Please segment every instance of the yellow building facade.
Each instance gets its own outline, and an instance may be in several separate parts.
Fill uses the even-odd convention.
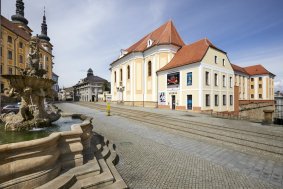
[[[232,65],[235,73],[235,86],[239,86],[239,99],[242,100],[274,100],[274,79],[275,75],[270,72],[261,65],[255,65],[247,67],[242,67],[244,68],[234,65]]]
[[[24,17],[24,5],[22,1],[17,1],[17,14],[12,16],[12,21],[8,20],[8,19],[1,15],[1,70],[0,68],[1,75],[16,75],[20,74],[20,69],[25,69],[28,65],[28,61],[27,59],[29,51],[29,41],[32,35],[32,30],[28,26],[28,21]],[[42,32],[39,36],[40,40],[40,65],[47,71],[46,78],[52,79],[53,58],[52,51],[53,47],[47,34],[47,28],[45,15],[44,13],[42,27]],[[7,81],[1,77],[1,93],[3,93],[5,89],[9,87]]]

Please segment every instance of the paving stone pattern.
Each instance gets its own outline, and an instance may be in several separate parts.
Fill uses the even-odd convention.
[[[163,129],[151,127],[147,124],[140,123],[117,116],[112,116],[108,117],[102,112],[92,109],[68,103],[57,105],[62,109],[69,112],[83,113],[89,115],[94,116],[95,131],[100,133],[116,143],[120,159],[117,169],[127,184],[131,188],[283,188],[283,166],[282,162],[278,162],[263,158],[259,156],[243,153],[227,148],[193,139],[188,137],[181,136]]]

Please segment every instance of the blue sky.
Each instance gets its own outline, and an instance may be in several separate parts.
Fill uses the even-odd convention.
[[[54,71],[60,76],[59,84],[66,87],[74,85],[82,78],[86,76],[86,71],[90,67],[94,70],[94,74],[110,80],[109,64],[119,56],[120,49],[125,49],[147,34],[171,18],[185,43],[191,43],[197,40],[207,37],[218,47],[227,52],[231,62],[241,66],[247,66],[255,64],[262,64],[270,71],[276,75],[275,87],[283,89],[283,0],[216,0],[212,1],[206,0],[147,0],[141,1],[121,0],[25,0],[25,16],[29,21],[29,26],[34,30],[34,34],[40,33],[40,26],[42,19],[43,7],[46,6],[48,33],[54,46]],[[2,0],[2,15],[10,19],[11,15],[15,12],[15,0]]]

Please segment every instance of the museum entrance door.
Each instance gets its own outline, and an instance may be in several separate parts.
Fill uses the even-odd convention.
[[[172,110],[175,110],[175,95],[172,95]]]

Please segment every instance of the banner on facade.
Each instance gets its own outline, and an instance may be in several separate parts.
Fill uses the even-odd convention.
[[[165,92],[159,92],[159,96],[158,97],[159,101],[159,105],[166,105],[166,99]]]
[[[167,88],[179,88],[180,74],[179,72],[175,72],[177,73],[173,73],[167,74]]]

